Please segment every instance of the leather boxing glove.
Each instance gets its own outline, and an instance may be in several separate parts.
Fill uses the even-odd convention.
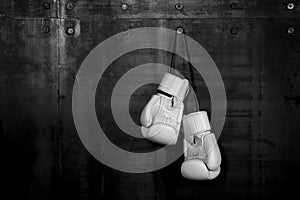
[[[142,125],[141,130],[143,136],[149,140],[158,143],[168,145],[172,145],[176,144],[180,128],[183,112],[184,106],[183,101],[188,92],[189,87],[189,83],[187,79],[182,79],[172,74],[166,73],[161,81],[156,94],[154,94],[144,108],[140,117],[140,121]]]
[[[182,176],[188,179],[195,180],[208,180],[216,178],[220,172],[221,156],[217,141],[214,134],[209,132],[211,128],[210,126],[207,114],[205,111],[199,111],[188,115],[184,115],[183,118],[184,142],[184,154],[185,160],[181,167]]]

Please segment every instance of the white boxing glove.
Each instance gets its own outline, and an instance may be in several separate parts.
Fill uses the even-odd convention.
[[[195,180],[208,180],[216,178],[220,172],[221,156],[217,141],[214,134],[210,132],[211,128],[209,122],[207,114],[205,111],[200,111],[183,116],[184,142],[184,154],[185,160],[181,167],[182,176],[188,179]]]
[[[140,117],[140,121],[142,125],[141,130],[143,136],[149,140],[158,143],[168,145],[172,145],[176,144],[180,128],[183,112],[184,106],[183,101],[188,92],[189,87],[189,83],[187,79],[182,79],[172,74],[166,73],[161,81],[156,94],[153,95],[150,100],[144,108]]]

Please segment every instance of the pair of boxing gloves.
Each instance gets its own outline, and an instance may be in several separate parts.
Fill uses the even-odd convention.
[[[172,74],[166,73],[161,81],[156,94],[154,94],[144,108],[141,115],[140,120],[142,125],[141,128],[142,135],[150,141],[167,145],[172,145],[176,144],[180,130],[181,121],[183,125],[184,139],[183,143],[184,155],[185,160],[181,166],[181,173],[183,177],[193,180],[208,180],[213,179],[219,175],[220,171],[221,157],[219,148],[214,134],[210,132],[211,128],[206,111],[200,111],[188,114],[189,115],[183,115],[184,106],[183,101],[189,90],[189,84],[188,80],[180,78]]]

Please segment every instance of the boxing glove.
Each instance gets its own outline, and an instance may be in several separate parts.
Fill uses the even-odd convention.
[[[168,145],[172,145],[176,144],[180,128],[183,112],[184,106],[183,101],[188,92],[189,88],[189,84],[188,80],[180,78],[172,74],[166,73],[161,81],[156,94],[153,95],[150,100],[143,109],[140,118],[142,135],[150,141],[162,144]]]
[[[216,178],[220,172],[221,156],[217,141],[214,134],[209,132],[211,128],[210,126],[207,114],[205,111],[199,111],[188,115],[184,115],[183,118],[184,144],[184,154],[185,160],[181,167],[181,172],[182,176],[188,179],[195,180],[208,180]]]

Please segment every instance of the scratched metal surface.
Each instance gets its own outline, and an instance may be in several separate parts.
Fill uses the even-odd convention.
[[[81,0],[73,1],[74,9],[66,10],[65,7],[71,1],[63,0],[61,2],[59,11],[61,16],[65,18],[70,17],[83,19],[90,18],[108,19],[117,18],[133,19],[156,18],[154,19],[169,18],[175,19],[182,18],[242,18],[286,18],[291,16],[291,15],[299,17],[299,13],[300,8],[298,3],[294,9],[299,12],[292,12],[287,8],[288,1],[284,0],[266,0],[262,1],[254,0],[250,1],[244,0],[220,1],[216,0],[211,1],[201,0],[189,0],[185,1],[171,0],[143,0],[145,1],[133,0],[124,1],[116,0],[109,0],[99,1],[95,0],[85,1]],[[122,2],[128,4],[129,8],[125,11],[120,10],[120,3]],[[183,1],[183,10],[176,10],[175,5]]]
[[[55,177],[58,165],[57,159],[58,149],[58,129],[57,122],[58,118],[57,95],[58,84],[57,67],[57,60],[55,23],[48,19],[19,19],[0,17],[0,89],[1,93],[0,104],[0,114],[1,168],[1,175],[4,185],[3,194],[12,199],[15,197],[22,196],[29,199],[34,197],[38,199],[46,198],[50,187],[54,186],[51,180]],[[45,26],[49,27],[49,33],[44,33],[43,28]]]
[[[0,78],[1,86],[0,113],[1,155],[4,159],[1,168],[6,186],[3,190],[13,197],[21,195],[24,199],[52,199],[56,198],[89,199],[166,199],[233,198],[242,199],[287,197],[297,193],[297,182],[300,177],[299,145],[300,139],[299,132],[300,72],[299,65],[300,37],[299,2],[295,1],[295,9],[287,10],[287,1],[185,1],[183,11],[177,11],[174,7],[177,1],[126,1],[130,7],[125,11],[121,10],[120,1],[72,1],[73,7],[67,10],[66,5],[69,1],[49,1],[50,8],[43,3],[48,1],[6,1],[0,9]],[[72,116],[72,90],[77,71],[85,58],[92,49],[107,38],[119,32],[138,27],[147,26],[164,27],[174,29],[179,26],[185,29],[186,34],[198,41],[209,53],[219,67],[226,89],[228,105],[225,126],[219,142],[222,153],[222,171],[218,179],[208,182],[194,182],[183,179],[180,174],[180,167],[183,157],[164,169],[155,172],[143,174],[131,174],[119,172],[101,164],[88,153],[77,135]],[[170,63],[171,57],[170,53],[154,50],[134,51],[119,58],[110,67],[103,79],[112,83],[98,86],[96,97],[96,109],[98,113],[109,111],[110,101],[107,93],[113,89],[113,84],[123,72],[136,65],[149,62]],[[125,149],[137,152],[151,151],[160,147],[145,140],[137,140],[119,132],[113,125],[113,119],[109,116],[103,121],[100,114],[99,120],[106,124],[111,141]],[[153,84],[138,89],[130,101],[130,112],[133,120],[137,122],[141,109],[155,88]],[[210,97],[202,79],[199,75],[196,80],[201,108],[210,111]],[[177,57],[175,67],[188,77],[187,63]],[[69,27],[74,27],[75,33],[69,36],[66,32]],[[295,32],[288,34],[288,27],[293,27]]]

